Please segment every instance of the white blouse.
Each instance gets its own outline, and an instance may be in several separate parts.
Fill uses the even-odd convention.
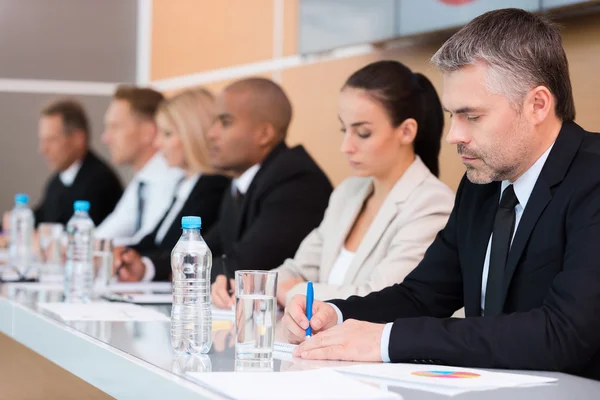
[[[344,283],[345,277],[350,266],[355,256],[355,253],[349,251],[342,247],[340,252],[330,272],[328,279],[328,284],[335,285],[341,285]]]

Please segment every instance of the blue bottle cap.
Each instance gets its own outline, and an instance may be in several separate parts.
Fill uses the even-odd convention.
[[[15,204],[28,204],[29,200],[29,196],[27,194],[21,193],[19,193],[15,195],[14,200]]]
[[[201,217],[197,216],[183,216],[181,222],[183,230],[184,229],[200,229],[201,227]]]
[[[89,201],[79,200],[74,202],[74,210],[77,211],[83,211],[88,212],[90,208],[90,203]]]

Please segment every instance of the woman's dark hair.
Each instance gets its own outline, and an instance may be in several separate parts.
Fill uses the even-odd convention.
[[[435,89],[430,81],[423,75],[419,73],[414,73],[404,65],[396,61],[380,61],[368,65],[357,71],[349,77],[344,86],[367,91],[370,95],[384,107],[394,127],[398,126],[409,117],[416,120],[418,128],[413,145],[415,152],[434,175],[439,177],[439,155],[444,124],[444,116],[440,100]]]

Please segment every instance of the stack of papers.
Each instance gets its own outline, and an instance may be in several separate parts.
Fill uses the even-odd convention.
[[[379,389],[373,386],[358,381],[329,369],[273,373],[269,372],[214,372],[209,374],[189,372],[188,376],[197,381],[202,385],[228,397],[239,400],[276,400],[292,398],[298,400],[392,400],[402,399],[399,395]]]
[[[149,304],[156,305],[167,304],[172,304],[172,294],[146,294],[144,293],[140,294],[114,293],[103,297],[111,301],[117,301],[135,304]]]
[[[358,378],[373,378],[380,382],[385,380],[387,384],[397,386],[433,392],[448,395],[455,395],[471,391],[494,390],[492,389],[537,385],[555,382],[558,379],[536,376],[479,370],[455,367],[429,365],[397,364],[363,364],[354,366],[334,368],[335,370]]]
[[[169,322],[170,318],[166,315],[152,309],[126,303],[113,303],[103,302],[82,304],[76,303],[58,303],[39,303],[38,308],[46,311],[60,318],[65,321],[160,321]]]
[[[286,353],[292,353],[297,346],[298,348],[298,345],[291,344],[282,342],[275,342],[274,345],[274,351],[276,351]]]
[[[157,292],[170,293],[172,284],[169,282],[112,282],[109,287],[112,292]]]
[[[213,304],[212,311],[212,319],[214,320],[235,321],[235,311],[232,309],[222,309],[216,308]]]

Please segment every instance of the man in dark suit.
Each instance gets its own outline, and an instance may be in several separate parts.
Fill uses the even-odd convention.
[[[89,126],[87,117],[83,108],[79,103],[71,100],[61,100],[53,103],[42,110],[39,126],[39,151],[46,159],[54,174],[46,186],[43,199],[34,211],[36,223],[47,222],[67,223],[73,213],[73,203],[77,200],[87,200],[91,203],[90,216],[96,225],[102,222],[107,215],[111,213],[122,194],[122,186],[114,171],[89,149]]]
[[[458,146],[458,152],[468,170],[457,191],[455,205],[446,227],[440,232],[418,267],[401,283],[363,297],[352,297],[345,301],[317,302],[310,324],[319,334],[300,345],[295,354],[305,358],[430,363],[473,367],[548,370],[559,371],[600,379],[600,173],[600,138],[574,124],[575,111],[566,58],[557,27],[541,17],[518,9],[492,11],[473,20],[444,44],[432,60],[444,74],[443,105],[453,118],[447,141]],[[300,342],[309,323],[304,315],[305,297],[296,297],[283,318],[289,340]],[[448,318],[464,305],[466,319]]]
[[[205,239],[214,256],[213,263],[213,302],[219,307],[227,307],[234,302],[227,289],[227,280],[233,278],[235,271],[241,269],[270,270],[282,264],[285,259],[293,256],[301,242],[322,220],[332,188],[328,179],[302,146],[288,148],[284,142],[292,114],[291,104],[282,89],[272,81],[261,78],[251,78],[234,83],[226,88],[217,101],[217,119],[207,137],[212,161],[215,168],[229,171],[234,178],[230,190],[224,197],[217,226],[207,233]]]

